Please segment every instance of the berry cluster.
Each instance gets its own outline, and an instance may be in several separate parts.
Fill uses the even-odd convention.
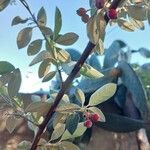
[[[86,112],[85,111],[84,115],[86,119],[84,122],[84,126],[88,127],[86,128],[91,128],[93,124],[93,122],[101,121],[100,120],[100,116],[96,113],[91,113],[93,114]]]
[[[82,8],[79,8],[76,12],[81,18],[81,20],[85,23],[87,23],[88,22],[90,17],[89,16],[87,13],[86,15],[87,11],[86,9],[81,7]]]

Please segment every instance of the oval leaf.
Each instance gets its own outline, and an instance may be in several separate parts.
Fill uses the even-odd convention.
[[[99,104],[107,100],[112,97],[115,93],[116,91],[117,85],[113,83],[110,83],[106,84],[93,93],[90,98],[89,103],[90,106],[94,106]]]
[[[106,118],[106,122],[98,122],[94,123],[97,124],[95,125],[101,128],[105,129],[109,131],[118,132],[131,132],[139,130],[140,128],[144,128],[144,123],[143,121],[130,118],[123,116],[122,116],[115,114],[104,113],[104,114]]]
[[[66,128],[72,135],[74,133],[77,128],[79,121],[80,118],[78,114],[76,113],[74,113],[72,114],[67,117],[66,124]]]
[[[19,49],[23,48],[27,46],[31,40],[32,36],[32,28],[30,27],[28,27],[23,29],[18,33],[17,40],[17,45]]]
[[[6,61],[0,61],[0,75],[2,75],[8,73],[9,73],[15,69],[15,67],[10,63]]]
[[[0,3],[0,11],[4,10],[9,4],[10,2],[10,0],[1,0]]]
[[[95,79],[103,77],[104,75],[89,65],[88,64],[84,64],[80,70],[80,72],[83,76],[87,76],[86,77]]]
[[[50,140],[52,141],[57,139],[61,137],[65,130],[65,124],[63,124],[59,123],[54,130],[51,136],[51,139]]]
[[[45,9],[42,7],[39,11],[37,17],[38,24],[41,26],[45,26],[47,22],[47,18]]]
[[[59,106],[56,110],[56,111],[61,113],[62,112],[72,112],[76,111],[80,109],[80,106],[77,105],[72,103],[66,103],[66,104]]]
[[[78,147],[74,144],[72,142],[66,141],[62,141],[61,143],[63,148],[66,150],[80,150],[79,147]]]
[[[78,35],[72,32],[68,32],[70,33],[67,33],[63,35],[62,35],[59,37],[58,38],[56,41],[56,43],[60,44],[61,45],[65,45],[65,46],[74,44],[78,39],[80,37]]]
[[[87,128],[88,127],[85,127],[83,123],[79,123],[76,130],[75,131],[71,136],[70,132],[67,130],[65,131],[61,139],[61,140],[65,140],[74,138],[79,137],[83,135]]]
[[[34,65],[38,63],[47,59],[51,59],[52,58],[50,52],[49,52],[45,50],[41,52],[32,60],[32,62],[28,65],[30,66]]]
[[[54,29],[54,33],[53,37],[54,35],[53,39],[56,39],[61,29],[62,25],[62,18],[61,13],[58,7],[56,7],[55,14],[55,24]]]
[[[141,6],[131,5],[127,7],[127,11],[129,16],[137,20],[138,20],[142,21],[147,20],[147,13],[148,9],[144,7]]]
[[[132,32],[136,29],[135,28],[132,23],[122,19],[118,19],[117,22],[119,27],[123,29],[124,30],[129,31],[127,32]]]
[[[41,115],[44,116],[46,115],[52,104],[52,103],[45,102],[41,101],[36,101],[38,102],[34,102],[27,106],[28,107],[24,110],[27,112],[32,112],[30,113],[35,112],[36,112]]]
[[[89,39],[93,44],[97,44],[97,43],[99,39],[99,31],[97,29],[97,16],[95,15],[93,16],[89,19],[89,20],[87,24],[87,35]]]
[[[10,134],[11,133],[12,133],[16,127],[18,122],[18,119],[13,116],[9,116],[6,121],[6,127]]]
[[[39,78],[41,78],[48,74],[48,72],[50,68],[51,63],[50,60],[46,59],[48,60],[45,60],[41,63],[39,67],[38,74]]]
[[[71,58],[70,59],[70,54],[66,51],[62,49],[57,49],[57,56],[59,61],[63,63],[69,62]]]
[[[29,44],[27,51],[28,56],[35,55],[36,54],[41,50],[42,46],[42,40],[40,39],[36,39],[38,40],[35,40]]]
[[[85,99],[85,95],[83,91],[81,89],[77,88],[75,91],[75,95],[77,99],[81,102],[82,106],[84,106]]]
[[[19,91],[21,84],[21,73],[19,69],[17,69],[13,71],[12,76],[8,84],[8,93],[10,97],[13,97],[17,95]]]
[[[57,71],[53,71],[49,73],[43,78],[42,82],[46,82],[51,80],[56,74]]]
[[[17,145],[17,150],[29,150],[31,147],[32,143],[28,141],[23,141],[18,144]]]
[[[12,25],[11,23],[12,26],[20,24],[23,24],[27,22],[29,20],[27,19],[23,19],[19,16],[16,16],[12,21]]]

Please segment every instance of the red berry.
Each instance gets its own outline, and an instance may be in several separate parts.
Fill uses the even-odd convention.
[[[84,122],[84,126],[88,127],[86,128],[91,128],[93,124],[91,120],[89,119]]]
[[[94,122],[100,121],[100,116],[97,114],[95,113],[91,115],[90,118],[90,119]]]
[[[81,19],[82,19],[83,22],[86,23],[88,22],[90,17],[88,16],[90,15],[84,14]]]
[[[84,8],[80,8],[76,11],[79,16],[82,16],[86,14],[86,9]]]
[[[96,0],[95,5],[97,9],[100,9],[104,7],[104,0]]]
[[[90,113],[88,112],[84,112],[84,114],[83,114],[86,119],[89,119],[90,117]]]
[[[107,15],[109,19],[117,19],[118,15],[117,11],[114,9],[110,9],[109,11],[108,9]]]

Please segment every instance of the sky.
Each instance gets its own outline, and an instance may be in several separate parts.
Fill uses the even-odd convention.
[[[41,87],[45,89],[49,87],[49,82],[41,85],[41,81],[38,77],[37,73],[37,69],[39,65],[35,65],[34,67],[29,67],[29,63],[31,62],[34,57],[32,56],[27,56],[27,47],[22,49],[18,50],[16,42],[16,38],[18,33],[22,28],[26,27],[26,25],[11,26],[11,22],[14,17],[19,15],[22,19],[30,16],[29,15],[25,8],[19,3],[19,0],[16,0],[16,5],[11,5],[7,7],[4,11],[0,12],[0,61],[5,60],[10,62],[16,67],[20,68],[22,73],[23,83],[22,81],[21,91],[26,92],[30,92],[35,91],[41,88]],[[56,6],[61,10],[62,14],[63,25],[62,28],[61,33],[72,32],[76,32],[79,36],[79,40],[73,45],[66,48],[74,48],[78,50],[82,53],[88,41],[86,33],[86,24],[82,23],[80,17],[76,15],[76,10],[81,7],[89,9],[88,0],[37,0],[35,1],[31,0],[27,0],[32,11],[36,15],[39,9],[43,6],[47,10],[48,21],[47,25],[53,29],[54,25],[54,15]],[[150,32],[150,28],[147,22],[145,22],[145,31],[137,30],[133,33],[127,32],[122,30],[115,26],[113,27],[107,27],[105,40],[104,45],[107,49],[114,40],[119,39],[124,41],[133,49],[137,49],[141,47],[146,47],[144,48],[150,49],[150,37],[149,39]],[[139,54],[134,54],[132,61],[137,62],[141,64],[150,60],[146,60],[143,58],[139,57]],[[36,29],[33,35],[32,40],[39,38],[42,38],[41,34]]]

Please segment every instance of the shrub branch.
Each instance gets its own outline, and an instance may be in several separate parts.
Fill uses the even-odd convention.
[[[39,129],[32,143],[30,150],[35,150],[42,134],[48,123],[55,111],[55,110],[57,107],[63,96],[67,90],[70,86],[75,77],[80,70],[82,66],[88,57],[91,53],[93,49],[96,46],[93,43],[89,42],[88,43],[83,53],[80,58],[76,64],[74,68],[66,80],[62,85],[62,86],[55,99],[54,103],[49,110],[44,120],[40,126],[39,124]],[[35,17],[32,13],[26,1],[24,0],[19,0],[24,6],[28,11],[32,17],[34,21],[40,30],[40,27],[37,22]],[[122,0],[114,0],[111,5],[110,8],[116,9],[120,2],[122,2]],[[106,14],[104,17],[107,24],[108,24],[109,20],[109,19]],[[46,36],[42,33],[46,41],[49,43],[49,42]]]

